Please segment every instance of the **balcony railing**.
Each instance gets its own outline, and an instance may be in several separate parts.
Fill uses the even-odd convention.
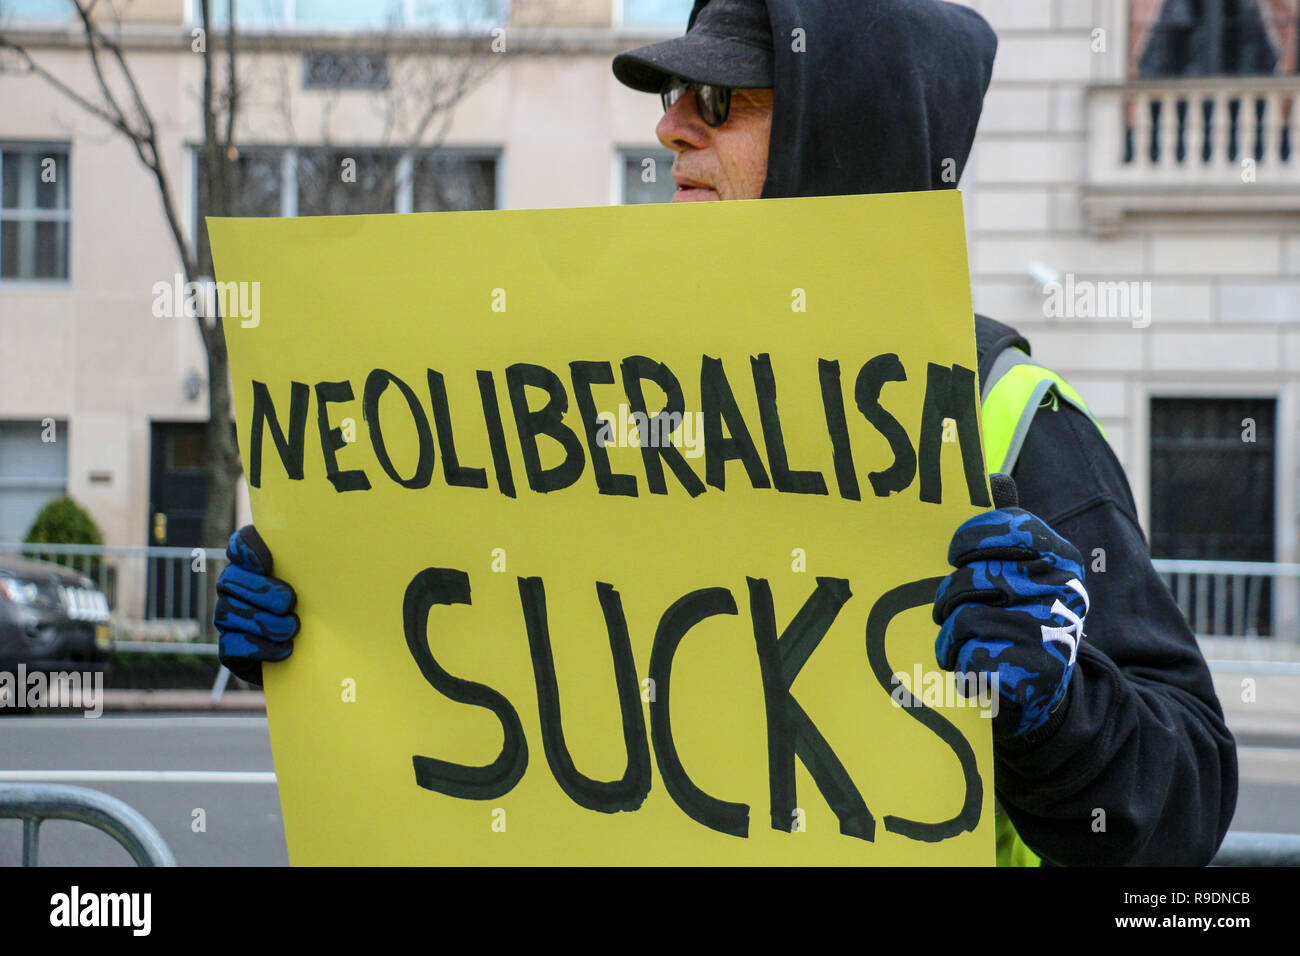
[[[1155,559],[1152,564],[1163,577],[1213,669],[1295,674],[1300,675],[1300,563],[1278,563]]]
[[[1088,158],[1084,204],[1093,225],[1103,228],[1117,224],[1125,213],[1135,211],[1279,211],[1300,209],[1300,76],[1214,77],[1136,81],[1127,84],[1094,86],[1088,90]]]

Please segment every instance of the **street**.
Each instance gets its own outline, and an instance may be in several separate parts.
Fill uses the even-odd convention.
[[[5,771],[44,770],[269,772],[273,770],[266,717],[262,716],[106,715],[98,719],[29,715],[0,718],[0,767]],[[125,801],[141,813],[159,830],[181,866],[286,865],[288,861],[275,782],[230,782],[218,776],[200,782],[51,780],[95,789]],[[132,865],[129,856],[113,839],[91,827],[65,820],[42,823],[40,834],[40,865]],[[21,862],[21,821],[0,818],[0,866],[15,866]]]
[[[33,715],[0,717],[0,781],[12,780],[14,771],[130,772],[136,779],[101,778],[90,775],[46,780],[93,788],[125,801],[155,824],[181,866],[280,866],[288,863],[277,790],[270,773],[273,769],[266,718],[260,715],[106,715],[98,719]],[[1258,678],[1253,699],[1238,702],[1239,676],[1216,673],[1216,686],[1239,745],[1240,792],[1233,830],[1300,833],[1300,722],[1292,711],[1300,704],[1300,676]],[[112,839],[89,826],[55,820],[41,825],[41,865],[130,865],[130,858]],[[21,863],[21,822],[0,819],[0,867]]]

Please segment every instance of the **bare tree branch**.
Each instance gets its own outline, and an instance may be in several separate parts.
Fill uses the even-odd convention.
[[[227,50],[227,93],[225,105],[226,115],[225,129],[222,146],[227,151],[234,141],[235,121],[239,106],[239,86],[236,68],[236,19],[237,13],[236,0],[229,0],[228,13],[228,23],[226,36]]]
[[[12,35],[0,34],[0,50],[13,50],[27,71],[127,140],[154,182],[185,277],[191,282],[208,276],[209,256],[190,239],[164,162],[156,121],[129,61],[120,18],[114,18],[108,33],[101,0],[73,0],[98,98],[78,90],[38,62]],[[385,58],[393,58],[394,71],[386,97],[371,104],[380,114],[381,140],[399,158],[384,171],[391,179],[385,191],[396,191],[398,173],[420,152],[438,147],[449,133],[454,107],[480,85],[507,59],[473,50],[467,52],[463,33],[444,45],[441,34],[430,34],[428,43],[414,54],[410,43],[396,43],[388,33],[362,42],[379,43]],[[257,100],[255,87],[239,67],[243,48],[237,24],[236,0],[224,0],[227,23],[214,37],[213,0],[199,0],[195,6],[203,33],[201,99],[203,142],[199,148],[204,161],[200,189],[206,189],[205,214],[230,216],[238,211],[241,184],[236,147],[241,115]],[[207,356],[208,384],[209,506],[203,522],[202,542],[211,546],[227,536],[240,467],[233,432],[228,360],[221,316],[194,318]],[[320,146],[327,148],[332,139],[332,122],[341,94],[336,88],[312,92],[321,108]],[[293,91],[286,58],[279,61],[279,92],[289,141],[296,141],[293,129]]]
[[[125,135],[134,139],[138,137],[137,132],[127,124],[120,115],[115,115],[89,100],[60,80],[52,73],[37,63],[25,48],[9,39],[5,34],[0,34],[0,49],[7,49],[12,51],[22,59],[30,72],[40,77],[63,95],[94,116],[113,126]]]
[[[73,4],[83,25],[83,31],[87,41],[87,49],[90,59],[94,76],[100,88],[101,93],[111,112],[126,121],[126,114],[114,96],[107,82],[99,56],[97,39],[98,29],[90,18],[90,10],[95,4],[94,0],[87,6],[80,0],[73,0]]]

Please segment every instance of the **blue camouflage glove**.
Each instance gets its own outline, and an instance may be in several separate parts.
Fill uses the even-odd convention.
[[[994,739],[1016,738],[1043,725],[1065,695],[1071,677],[1089,603],[1081,554],[1037,516],[1015,506],[978,514],[958,527],[950,545],[949,561],[956,569],[937,588],[933,614],[936,624],[942,625],[934,646],[939,667],[962,674],[997,674],[998,708],[993,720]]]
[[[222,664],[241,679],[260,685],[262,681],[261,662],[285,660],[293,651],[292,640],[299,630],[299,618],[292,612],[297,596],[287,583],[271,576],[273,562],[270,552],[253,525],[246,525],[231,536],[227,550],[229,563],[218,578],[214,623],[219,633],[219,657]]]

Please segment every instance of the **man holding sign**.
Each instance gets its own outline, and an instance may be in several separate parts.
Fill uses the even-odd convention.
[[[997,688],[993,727],[999,863],[1205,864],[1221,842],[1236,804],[1236,753],[1203,658],[1170,593],[1151,566],[1126,477],[1075,390],[1028,360],[1029,343],[1005,325],[976,317],[986,465],[1015,476],[1021,508],[1007,503],[1016,492],[995,487],[996,505],[957,526],[947,556],[955,570],[932,590],[938,666]],[[879,0],[846,3],[785,0],[697,0],[685,36],[615,57],[614,73],[626,85],[664,98],[658,139],[675,153],[676,202],[916,192],[954,187],[970,150],[997,41],[977,13],[939,0]],[[251,525],[233,536],[217,614],[222,660],[237,675],[260,683],[262,664],[288,658],[298,629],[293,588],[275,576],[270,550]],[[825,577],[778,643],[766,579],[752,577],[749,596],[767,691],[769,731],[782,723],[771,701],[788,694],[799,666],[785,662],[786,649],[804,640],[808,657],[848,597],[848,583]],[[407,589],[407,641],[427,680],[453,699],[494,709],[506,733],[497,772],[517,781],[527,757],[509,702],[467,692],[421,649],[429,604],[469,603],[469,581],[432,575]],[[856,395],[858,407],[896,451],[895,468],[869,475],[877,496],[906,490],[919,463],[907,436],[879,402],[881,386],[909,378],[883,354],[862,367]],[[821,473],[792,469],[785,458],[770,359],[752,358],[764,442],[777,491],[827,495]],[[652,706],[652,734],[664,782],[680,807],[715,831],[744,833],[733,805],[695,793]],[[648,758],[632,743],[640,709],[629,706],[621,686],[628,769],[623,782],[644,780],[618,801],[575,784],[571,766],[547,753],[557,780],[577,803],[608,811],[636,809],[649,785]],[[704,434],[711,461],[718,446],[743,465],[756,490],[769,481],[721,370],[706,357],[700,375],[707,407],[712,381],[728,396],[728,439]],[[554,661],[548,692],[546,606],[540,578],[519,579],[541,706],[554,699]],[[875,822],[842,768],[815,781],[836,811],[842,833],[871,840]],[[825,361],[821,364],[826,427],[835,445],[838,497],[853,500],[859,491]],[[960,392],[931,365],[925,421],[956,420],[967,467],[971,421],[949,400]],[[708,484],[721,491],[725,470],[700,480],[680,456],[644,450],[647,483],[664,482],[664,462],[693,497]],[[601,494],[632,494],[637,479],[599,465],[606,439],[587,438]],[[922,426],[919,499],[933,502],[939,453]],[[600,595],[616,665],[636,673],[618,651],[619,594],[604,584]],[[446,462],[451,432],[440,373],[429,371],[434,418]],[[395,380],[415,410],[409,386],[378,368],[365,380],[367,396]],[[686,617],[736,612],[728,593],[713,606],[680,607]],[[436,777],[450,765],[432,761],[422,786],[452,794],[455,786]],[[546,471],[524,446],[530,488],[545,491]],[[305,403],[279,418],[270,432],[285,460],[282,422],[305,418]],[[479,372],[488,429],[497,403],[488,372]],[[582,406],[578,365],[597,383],[609,365],[574,362],[574,389]],[[521,440],[544,429],[514,402]],[[522,384],[545,388],[554,376],[539,365]],[[556,416],[543,434],[578,445]],[[971,504],[988,507],[982,476],[969,486]],[[253,421],[272,421],[275,411],[267,394]],[[491,452],[499,481],[506,457],[495,437]],[[840,764],[828,748],[805,766]],[[317,385],[323,431],[330,399]],[[888,540],[862,540],[860,547],[889,550]],[[675,236],[658,239],[664,250],[681,248]],[[779,816],[773,757],[773,826]],[[669,609],[654,642],[673,626]],[[708,268],[698,255],[680,268]],[[803,619],[821,615],[821,631]]]

